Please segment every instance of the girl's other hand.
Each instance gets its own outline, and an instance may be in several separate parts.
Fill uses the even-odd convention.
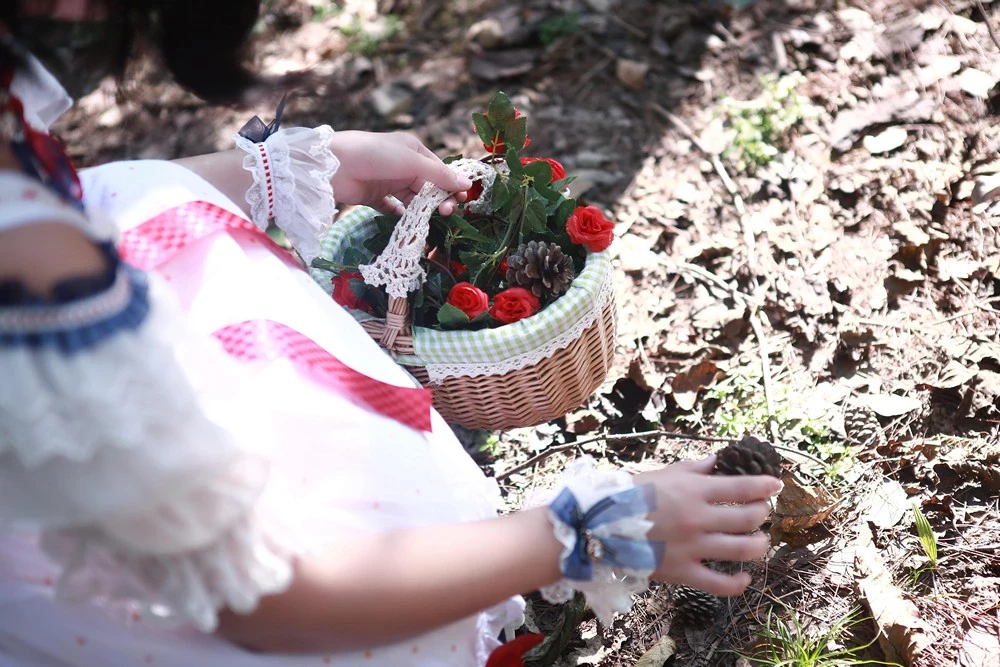
[[[739,595],[749,584],[750,578],[748,573],[726,574],[709,569],[703,561],[748,561],[764,556],[769,546],[768,536],[757,531],[770,513],[768,498],[780,492],[782,482],[770,476],[715,476],[711,475],[715,460],[714,456],[700,461],[683,462],[636,476],[635,484],[652,484],[656,490],[656,509],[648,517],[655,524],[648,534],[649,539],[662,540],[665,544],[663,561],[654,578],[669,582],[686,584],[715,595],[726,596]]]
[[[456,203],[472,185],[469,179],[458,176],[416,137],[404,132],[376,133],[357,131],[335,132],[331,144],[331,150],[342,163],[332,181],[335,197],[339,203],[368,205],[387,213],[402,214],[402,207],[392,197],[407,204],[426,182],[430,182],[446,190],[460,194],[445,201],[439,207],[440,214],[449,215],[454,211]]]

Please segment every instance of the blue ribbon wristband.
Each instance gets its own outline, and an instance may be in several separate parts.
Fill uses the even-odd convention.
[[[636,571],[654,572],[662,561],[665,544],[661,541],[641,539],[614,535],[597,530],[602,526],[630,517],[643,518],[655,508],[655,489],[650,485],[643,485],[614,493],[596,502],[584,512],[570,488],[564,488],[551,504],[549,508],[553,517],[571,528],[576,535],[575,545],[569,553],[564,553],[561,562],[561,570],[566,579],[577,581],[589,581],[593,579],[595,564]]]

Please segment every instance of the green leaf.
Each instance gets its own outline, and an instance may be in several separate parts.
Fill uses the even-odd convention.
[[[551,215],[550,224],[553,229],[561,232],[565,230],[566,222],[578,205],[576,199],[565,199],[559,204]]]
[[[488,109],[489,122],[496,128],[503,128],[514,119],[516,111],[508,96],[500,90],[494,97],[490,103]]]
[[[525,236],[534,235],[542,235],[548,232],[545,201],[536,194],[528,200],[524,215],[524,220],[522,231]]]
[[[456,155],[450,155],[446,157],[441,160],[446,164],[450,164],[459,160],[463,158],[463,154],[458,154]]]
[[[368,285],[361,278],[351,278],[349,284],[354,298],[359,299],[364,299],[367,293]]]
[[[932,565],[936,566],[938,559],[937,541],[931,525],[915,502],[912,506],[917,533],[922,546],[925,553]]]
[[[482,142],[487,145],[491,145],[497,133],[489,118],[481,112],[475,112],[472,117],[475,129]]]
[[[520,117],[511,120],[503,125],[503,139],[507,148],[513,148],[519,151],[523,149],[527,139],[526,117]]]
[[[548,185],[551,181],[552,176],[551,167],[547,162],[540,160],[523,166],[523,170],[524,174],[533,179],[535,187]]]
[[[489,281],[495,266],[491,260],[492,254],[474,251],[467,251],[459,253],[460,261],[468,267],[469,273],[469,277],[468,281],[481,289],[485,288],[485,283]],[[491,248],[490,253],[495,252]]]
[[[470,240],[476,243],[483,244],[489,243],[492,240],[486,236],[481,232],[467,220],[460,216],[454,216],[453,224],[458,227],[459,235],[462,239]]]
[[[470,321],[467,315],[460,309],[450,304],[444,303],[437,312],[438,323],[444,328],[456,328],[468,325]]]
[[[447,279],[452,282],[447,276],[439,272],[434,272],[428,276],[424,284],[424,289],[434,302],[441,303],[444,301],[443,290],[443,281]]]
[[[569,176],[565,178],[555,182],[551,184],[551,188],[562,191],[578,178],[575,176]]]
[[[509,210],[515,196],[519,189],[506,177],[502,177],[498,175],[494,182],[491,193],[491,207],[500,215],[505,215],[509,213]]]
[[[333,273],[338,273],[346,267],[342,264],[335,263],[321,257],[315,257],[311,263],[311,267],[316,269]]]
[[[355,247],[348,247],[344,252],[343,257],[344,263],[350,267],[355,268],[372,260],[369,254]]]
[[[505,158],[509,171],[509,178],[516,183],[520,182],[524,179],[525,173],[524,168],[521,163],[516,150],[512,147],[508,146]]]

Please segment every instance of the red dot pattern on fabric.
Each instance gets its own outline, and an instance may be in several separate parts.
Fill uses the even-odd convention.
[[[155,657],[152,655],[148,654],[144,656],[144,662],[147,664],[151,664],[155,662]]]
[[[84,646],[88,643],[86,638],[81,636],[82,637],[77,637],[76,641],[79,646]]]
[[[269,360],[284,358],[292,362],[301,373],[332,389],[341,389],[373,411],[389,417],[420,431],[431,431],[431,394],[427,389],[391,385],[371,378],[349,367],[306,336],[283,324],[269,320],[251,320],[225,327],[213,333],[228,354],[242,361]]]
[[[274,188],[273,179],[270,166],[269,156],[266,145],[260,142],[257,146],[260,153],[265,179],[265,186],[268,202],[268,209],[267,216],[269,220],[274,217]]]
[[[364,657],[369,660],[373,658],[373,654],[371,649],[366,649],[364,653]]]
[[[285,325],[269,320],[253,320],[225,327],[214,334],[222,343],[227,352],[238,359],[246,361],[284,357],[293,362],[300,371],[325,386],[344,390],[370,409],[421,431],[431,431],[431,395],[429,390],[413,387],[399,387],[374,380],[344,364],[309,338]],[[300,268],[286,251],[275,244],[251,222],[209,202],[198,201],[182,205],[166,211],[122,234],[119,244],[119,253],[123,260],[143,270],[155,269],[189,244],[214,233],[238,231],[248,233],[265,243],[293,266]]]
[[[118,250],[123,260],[141,270],[153,270],[191,243],[216,233],[240,231],[249,233],[265,242],[284,260],[294,266],[299,266],[286,250],[276,244],[251,222],[210,202],[196,201],[172,208],[123,233],[119,241]]]

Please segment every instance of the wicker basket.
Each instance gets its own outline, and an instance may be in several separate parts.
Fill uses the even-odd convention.
[[[442,331],[411,326],[408,298],[390,297],[388,318],[379,320],[361,311],[351,311],[365,330],[422,384],[432,389],[435,406],[447,422],[470,428],[497,430],[531,426],[557,419],[581,404],[603,383],[612,364],[616,333],[616,310],[611,288],[611,264],[607,251],[589,255],[585,267],[564,296],[537,314],[513,324],[480,331]],[[363,240],[373,232],[371,220],[376,211],[357,208],[332,227],[323,240],[323,257],[336,263],[348,248],[363,249]],[[518,336],[546,354],[542,358],[531,352],[469,365],[465,372],[431,373],[429,369],[468,364],[461,351],[498,336]],[[313,268],[313,276],[329,291],[331,273]],[[552,321],[553,313],[566,312],[565,322]],[[441,350],[455,350],[455,358],[442,357]],[[431,346],[438,351],[433,360],[426,352]],[[536,357],[532,363],[520,364],[520,358]],[[604,306],[598,306],[595,292],[599,292]],[[577,331],[589,319],[592,323]],[[546,338],[550,332],[558,336]]]

